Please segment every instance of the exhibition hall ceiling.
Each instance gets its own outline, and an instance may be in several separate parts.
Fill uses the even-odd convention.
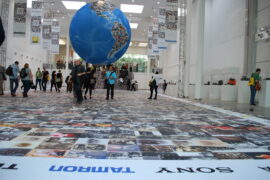
[[[152,23],[153,19],[153,17],[157,17],[157,11],[158,7],[160,7],[164,6],[166,0],[105,0],[115,5],[120,8],[121,3],[122,4],[126,4],[143,5],[143,11],[140,15],[140,13],[125,13],[131,23],[138,23],[138,25],[137,29],[132,29],[132,41],[134,42],[138,41],[139,42],[145,42],[147,39],[147,30],[148,26]],[[69,27],[70,22],[72,18],[76,11],[76,10],[67,10],[62,1],[63,0],[43,0],[44,4],[44,8],[46,12],[51,12],[54,14],[54,18],[60,21],[61,27],[61,37],[66,37],[68,33]],[[87,2],[85,3],[97,1],[95,0],[73,0],[71,1],[85,2]],[[67,0],[65,1],[69,1],[71,0]]]

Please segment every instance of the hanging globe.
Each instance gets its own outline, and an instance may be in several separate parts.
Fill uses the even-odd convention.
[[[73,48],[76,52],[81,58],[89,63],[102,65],[101,64],[107,65],[112,63],[118,60],[125,53],[129,46],[131,37],[131,31],[129,23],[126,17],[122,11],[118,8],[111,4],[107,2],[101,1],[98,1],[87,4],[77,11],[72,19],[70,26],[70,40]]]

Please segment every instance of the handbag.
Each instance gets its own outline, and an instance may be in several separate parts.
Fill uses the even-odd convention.
[[[260,91],[261,89],[261,84],[259,82],[255,84],[255,87],[256,91]]]

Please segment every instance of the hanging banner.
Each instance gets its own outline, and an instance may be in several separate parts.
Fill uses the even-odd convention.
[[[51,40],[51,53],[54,54],[59,54],[59,46],[60,30],[59,21],[53,21],[52,24]]]
[[[154,55],[153,52],[153,26],[149,26],[148,29],[148,56],[150,56]]]
[[[31,21],[30,36],[31,44],[40,44],[41,38],[41,28],[42,10],[42,2],[38,1],[32,1]]]
[[[42,31],[43,47],[45,49],[46,49],[50,50],[51,42],[52,25],[52,19],[45,19],[43,20]]]
[[[167,49],[166,38],[166,8],[159,8],[158,15],[158,34],[159,32],[158,39],[158,49],[162,51],[163,50]]]
[[[177,38],[178,20],[178,0],[167,0],[166,11],[166,19],[165,17],[166,25],[166,42],[170,42],[168,43],[174,42],[172,43],[177,42]]]
[[[26,0],[15,0],[14,3],[14,13],[13,30],[13,34],[16,36],[25,36],[26,32],[26,19],[27,5]]]

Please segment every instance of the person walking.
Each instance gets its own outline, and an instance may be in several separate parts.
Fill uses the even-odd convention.
[[[87,96],[86,96],[89,90],[89,96],[91,97],[89,97],[91,100],[92,96],[92,92],[94,88],[95,84],[95,68],[93,67],[89,68],[88,67],[85,77],[84,87],[86,90],[85,89],[84,99],[87,99]]]
[[[51,75],[51,86],[50,91],[51,93],[54,86],[56,91],[57,93],[58,91],[58,89],[56,83],[56,78],[57,74],[56,76],[56,71],[53,71]]]
[[[56,75],[56,83],[58,91],[59,92],[60,92],[62,85],[63,81],[63,77],[60,69]]]
[[[167,83],[165,79],[162,85],[163,91],[163,93],[164,95],[168,84]]]
[[[255,73],[252,74],[248,85],[250,86],[250,93],[251,91],[250,100],[250,105],[254,105],[254,106],[256,105],[255,102],[256,91],[259,91],[260,90],[260,86],[261,76],[260,78],[261,69],[257,68]]]
[[[49,73],[44,66],[42,73],[42,85],[44,93],[46,90],[47,84],[49,77]]]
[[[73,85],[74,93],[77,99],[77,103],[80,104],[81,104],[83,100],[82,93],[82,87],[84,80],[85,71],[85,67],[81,64],[81,60],[76,60],[75,62],[75,66],[72,71],[71,73],[72,75]]]
[[[39,83],[40,92],[42,89],[42,71],[41,73],[40,68],[38,68],[38,69],[35,75],[36,75],[36,81],[35,85],[36,83],[35,92],[38,86]]]
[[[9,76],[10,80],[10,86],[11,96],[14,97],[16,96],[16,92],[19,84],[19,78],[18,74],[20,71],[19,67],[19,63],[18,61],[14,61],[16,62],[12,65],[11,66],[12,70],[12,74]],[[15,83],[15,88],[14,86]]]
[[[5,67],[3,67],[0,63],[0,95],[4,95],[4,86],[3,85],[5,80],[7,79],[5,73],[6,69],[5,71]]]
[[[112,64],[111,66],[110,64],[109,69],[106,73],[105,78],[106,76],[107,90],[106,100],[109,100],[109,95],[111,90],[111,99],[115,98],[114,97],[114,85],[116,81],[117,77],[116,73],[114,72]]]
[[[23,90],[23,97],[28,97],[28,91],[30,90],[32,81],[33,80],[33,76],[30,67],[29,69],[29,65],[27,62],[22,69],[20,73],[21,78],[23,85],[24,89]]]
[[[1,16],[0,18],[0,46],[1,46],[5,39],[5,34],[4,27],[3,26]]]

